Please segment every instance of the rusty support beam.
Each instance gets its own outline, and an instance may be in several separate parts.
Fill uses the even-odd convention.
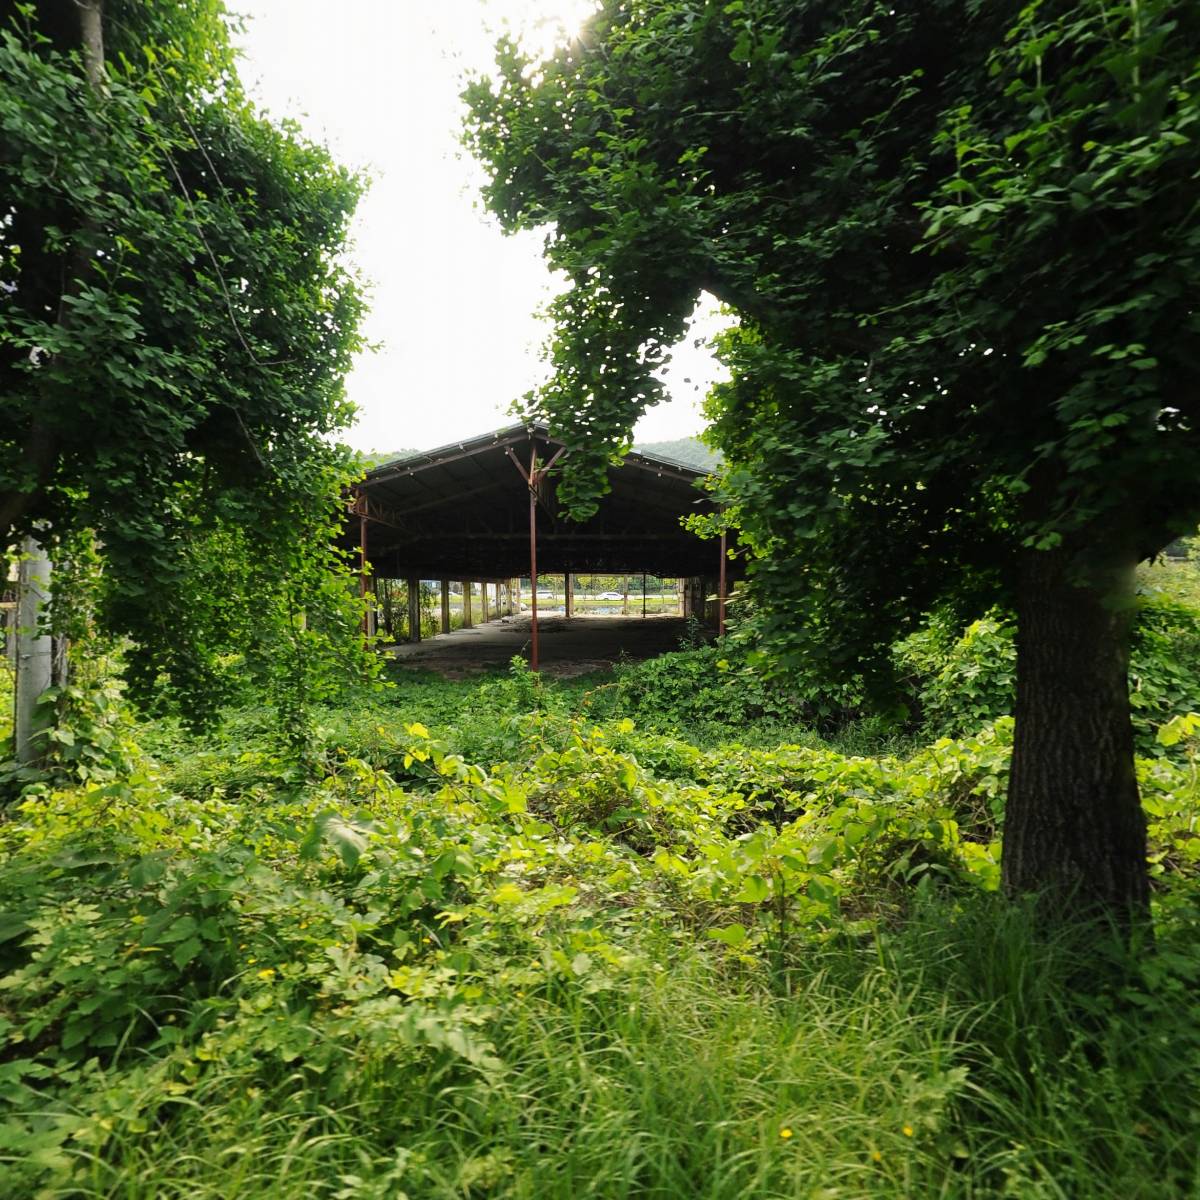
[[[531,600],[531,670],[536,673],[539,671],[539,638],[537,600],[537,508],[538,502],[537,485],[537,454],[535,446],[532,452],[529,472],[526,477],[529,485],[529,521]]]
[[[408,642],[420,642],[421,636],[420,577],[409,577],[407,581],[408,621],[409,628],[408,633]]]
[[[411,524],[407,526],[401,522],[399,515],[368,497],[362,490],[355,490],[349,506],[351,512],[361,517],[411,535],[416,531]]]
[[[502,488],[504,484],[498,481],[493,481],[486,484],[444,496],[402,509],[385,510],[393,520],[403,521],[418,513],[453,504],[459,504],[464,500]]]
[[[726,628],[727,578],[726,570],[727,558],[727,533],[723,530],[720,537],[720,560],[718,598],[718,636],[724,636]]]
[[[473,582],[465,579],[462,583],[463,609],[463,628],[473,628],[474,624],[472,608],[472,604]]]
[[[450,592],[450,581],[443,578],[440,582],[441,616],[441,634],[447,634],[451,633]]]
[[[365,514],[360,514],[360,581],[360,598],[363,602],[363,609],[361,621],[361,631],[365,640],[370,633],[369,617],[366,605],[366,598],[368,590],[368,520]]]
[[[485,450],[518,445],[529,440],[530,435],[527,430],[505,439],[498,439],[485,446],[466,451],[465,445],[460,445],[459,452],[431,459],[412,466],[406,460],[404,464],[390,469],[386,464],[372,473],[372,481],[411,476],[428,468],[445,465],[467,458],[471,458]]]

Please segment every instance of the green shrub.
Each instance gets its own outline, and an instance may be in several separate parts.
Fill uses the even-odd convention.
[[[895,657],[908,681],[927,736],[959,736],[1012,711],[1016,676],[1015,625],[1004,615],[994,610],[954,638],[946,622],[937,619],[898,645]],[[1155,730],[1173,716],[1200,708],[1200,610],[1162,593],[1148,593],[1140,597],[1132,637],[1130,675],[1132,717],[1140,751],[1155,753]]]
[[[671,732],[687,729],[690,735],[703,737],[707,731],[726,735],[730,729],[744,729],[749,725],[792,726],[811,722],[815,708],[786,680],[768,680],[750,664],[745,651],[730,643],[666,654],[644,662],[619,666],[607,695],[596,699],[595,714],[628,716],[647,728]]]

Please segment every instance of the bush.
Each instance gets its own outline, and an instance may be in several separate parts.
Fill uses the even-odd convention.
[[[597,697],[593,710],[598,715],[627,715],[646,728],[667,731],[687,729],[692,737],[727,736],[730,729],[743,730],[755,724],[773,728],[809,723],[814,714],[813,705],[787,680],[769,680],[751,665],[743,648],[727,643],[680,651],[639,663],[619,665],[607,696]]]
[[[955,637],[948,623],[937,619],[896,647],[896,659],[907,680],[926,736],[958,737],[1013,711],[1016,669],[1015,626],[1004,614],[994,610]],[[1139,752],[1158,753],[1154,732],[1174,716],[1200,708],[1200,610],[1160,592],[1140,596],[1132,637],[1130,675],[1132,716]]]

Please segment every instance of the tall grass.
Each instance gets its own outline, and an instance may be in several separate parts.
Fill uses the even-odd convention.
[[[975,1197],[1159,1199],[1200,1195],[1200,1126],[1195,998],[1173,1010],[1115,947],[1038,934],[1022,911],[998,903],[940,900],[924,906],[902,930],[859,944],[808,950],[787,998],[772,991],[754,965],[719,959],[662,936],[656,966],[591,996],[577,987],[515,995],[491,1029],[504,1066],[480,1075],[426,1056],[396,1063],[352,1045],[352,1087],[338,1092],[301,1066],[288,1077],[250,1081],[213,1074],[158,1128],[109,1146],[69,1195],[112,1198],[363,1197],[653,1200],[770,1198]]]

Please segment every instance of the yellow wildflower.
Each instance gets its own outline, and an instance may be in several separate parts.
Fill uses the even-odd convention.
[[[903,1136],[911,1138],[914,1134],[914,1130],[910,1123],[903,1126],[902,1130]]]
[[[779,1131],[779,1136],[785,1140],[790,1139],[793,1135],[793,1130],[789,1127],[782,1127]]]
[[[257,974],[260,979],[269,980],[273,978],[276,973],[275,969],[267,967],[257,972]]]

